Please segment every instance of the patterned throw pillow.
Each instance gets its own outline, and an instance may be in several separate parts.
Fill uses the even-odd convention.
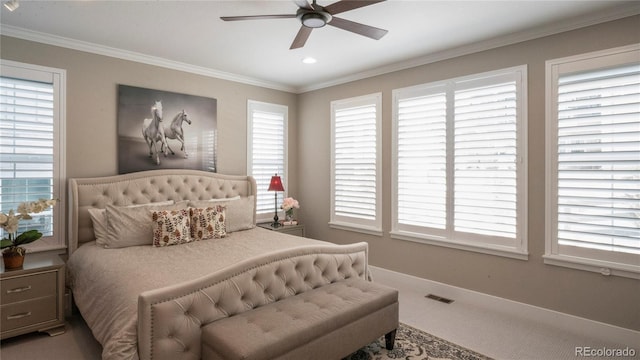
[[[216,205],[206,208],[190,208],[190,213],[191,219],[190,223],[191,237],[193,241],[204,240],[215,238],[222,238],[226,236],[225,214],[226,208],[222,205]]]
[[[180,210],[170,210],[152,211],[153,230],[153,246],[160,247],[187,243],[193,241],[190,237],[189,214],[190,214],[188,209],[182,209]]]

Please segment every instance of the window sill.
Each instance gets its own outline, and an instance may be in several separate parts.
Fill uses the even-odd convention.
[[[363,226],[354,224],[338,222],[329,222],[329,227],[335,229],[350,231],[357,232],[369,235],[382,236],[383,234],[382,230],[371,227]]]
[[[48,243],[44,241],[37,241],[24,246],[26,248],[28,253],[46,252],[51,251],[56,251],[61,250],[66,251],[67,247],[68,246],[60,244],[54,243]]]
[[[454,242],[442,239],[436,239],[421,234],[393,231],[390,234],[391,238],[395,239],[415,242],[432,245],[445,247],[491,255],[506,257],[521,260],[528,260],[528,253],[517,251],[517,250],[489,244],[481,244],[465,242]]]
[[[640,266],[635,266],[583,258],[565,255],[551,254],[542,255],[545,264],[599,273],[604,276],[617,276],[636,279],[640,279]]]

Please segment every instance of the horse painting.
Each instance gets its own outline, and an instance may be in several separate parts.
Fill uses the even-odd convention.
[[[168,127],[164,127],[165,143],[168,149],[172,155],[175,155],[174,151],[169,147],[168,139],[175,139],[181,142],[181,148],[180,150],[184,152],[184,158],[187,158],[188,156],[185,146],[184,133],[182,127],[183,121],[186,121],[191,126],[191,121],[189,118],[187,113],[183,110],[173,118],[171,123]]]
[[[143,136],[149,148],[149,157],[153,158],[155,150],[155,161],[157,165],[160,165],[159,153],[157,150],[157,142],[161,142],[160,152],[164,152],[164,156],[167,157],[167,150],[163,148],[166,144],[164,130],[160,123],[162,122],[162,105],[161,101],[156,101],[154,105],[151,109],[152,117],[151,119],[144,119],[142,129]]]

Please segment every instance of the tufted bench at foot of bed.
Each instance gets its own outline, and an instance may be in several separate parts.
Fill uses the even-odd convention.
[[[309,359],[340,359],[385,335],[387,349],[392,349],[398,324],[398,292],[394,289],[358,278],[353,278],[329,284],[233,316],[215,321],[202,328],[202,359],[210,360]]]

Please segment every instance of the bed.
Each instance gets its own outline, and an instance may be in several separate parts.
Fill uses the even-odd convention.
[[[103,346],[102,359],[199,359],[201,348],[201,328],[212,322],[331,283],[351,278],[368,278],[367,243],[341,245],[284,234],[255,226],[256,184],[252,177],[224,175],[194,170],[153,170],[128,174],[96,178],[69,179],[69,198],[70,202],[68,280],[75,304],[96,338]],[[156,217],[165,214],[181,214],[190,211],[207,209],[215,212],[217,222],[222,213],[227,231],[220,237],[200,241],[162,243],[166,233],[158,233]],[[153,215],[151,225],[138,221],[141,213]],[[208,228],[219,236],[217,225]],[[139,217],[125,218],[134,213]]]

